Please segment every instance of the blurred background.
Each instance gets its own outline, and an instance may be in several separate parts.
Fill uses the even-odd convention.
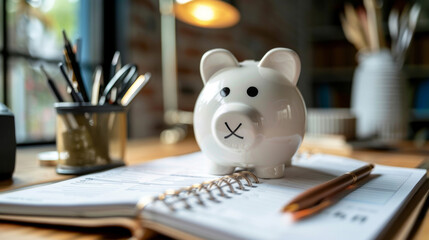
[[[156,137],[167,127],[164,121],[160,0],[3,0],[0,6],[0,50],[0,98],[15,114],[17,140],[20,145],[55,141],[55,112],[53,106],[55,99],[50,92],[40,68],[42,63],[56,82],[65,92],[65,85],[57,65],[62,60],[63,42],[61,31],[66,30],[72,43],[81,38],[81,48],[78,57],[87,87],[96,66],[102,65],[104,70],[108,69],[115,51],[121,51],[121,63],[136,63],[141,73],[148,72],[152,74],[151,82],[139,94],[130,105],[128,123],[128,138]],[[224,48],[229,50],[241,61],[248,59],[260,60],[268,50],[277,47],[287,47],[295,50],[301,58],[302,70],[298,86],[304,97],[307,107],[328,109],[337,108],[350,108],[353,77],[357,64],[357,50],[345,37],[340,20],[340,14],[344,12],[345,2],[359,8],[363,1],[305,0],[298,1],[282,0],[235,0],[230,2],[239,12],[241,17],[238,23],[231,27],[219,29],[196,27],[176,19],[175,32],[165,35],[176,41],[177,54],[171,53],[171,58],[177,58],[178,108],[185,111],[192,111],[197,97],[203,86],[199,72],[199,64],[202,54],[213,48]],[[423,130],[426,138],[429,121],[429,1],[419,1],[421,8],[419,20],[402,69],[407,97],[406,104],[410,116],[407,123],[407,138],[413,138]],[[381,20],[388,46],[390,42],[387,28],[389,13],[395,7],[402,8],[413,1],[381,1]]]

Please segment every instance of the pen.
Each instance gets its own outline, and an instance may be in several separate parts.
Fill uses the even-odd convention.
[[[51,90],[57,99],[58,102],[64,102],[64,100],[59,91],[56,85],[45,70],[43,66],[43,65],[40,67],[42,72],[43,72],[47,79],[48,83],[49,86]]]
[[[372,164],[368,164],[355,170],[344,174],[329,181],[311,188],[304,192],[300,194],[283,207],[282,211],[294,213],[299,211],[306,210],[313,208],[313,210],[320,210],[325,207],[330,205],[329,199],[338,193],[344,190],[351,185],[356,183],[370,174],[375,165]],[[309,215],[315,211],[308,211]]]
[[[65,69],[63,64],[61,63],[58,64],[58,65],[64,78],[65,78],[67,84],[71,90],[71,94],[74,101],[80,102],[84,102],[84,101],[81,95],[80,95],[76,92],[74,87],[72,83],[68,77]]]
[[[82,37],[81,39],[80,37],[76,39],[75,50],[76,48],[76,58],[77,62],[80,62],[82,57]]]
[[[73,67],[72,67],[70,59],[66,50],[65,49],[63,50],[64,60],[65,68],[67,71],[69,78],[73,85],[76,91],[78,91],[79,87],[78,83],[76,79],[76,75],[74,74]],[[71,74],[68,72],[71,71]]]
[[[129,88],[124,95],[120,100],[121,105],[124,106],[128,106],[130,103],[141,89],[147,84],[151,76],[151,74],[150,73],[146,73],[146,74],[139,76]]]
[[[50,88],[57,99],[58,102],[64,102],[64,100],[59,91],[56,85],[52,79],[45,70],[43,65],[40,66],[41,70],[44,74],[46,77]],[[66,115],[64,119],[63,119],[67,129],[72,129],[74,125],[72,124],[76,124],[74,119],[72,116]]]
[[[118,98],[121,98],[133,83],[138,77],[139,75],[138,76],[137,66],[133,64],[130,69],[126,76],[123,80],[121,85],[120,86],[118,94]]]
[[[76,58],[70,43],[68,39],[65,31],[63,29],[63,36],[65,44],[65,48],[72,67],[73,72],[79,87],[81,91],[80,91],[85,102],[89,102],[89,100],[88,95],[83,82],[78,63],[76,62]]]
[[[118,87],[126,76],[126,75],[130,70],[132,67],[132,65],[127,64],[117,72],[114,76],[108,83],[105,87],[103,92],[99,100],[99,105],[104,105],[108,100],[108,96],[112,91],[113,89]]]
[[[101,81],[103,77],[102,68],[103,67],[99,66],[95,69],[94,77],[91,97],[91,101],[92,105],[98,105],[99,97],[100,93]]]
[[[119,70],[122,66],[121,67],[120,52],[118,51],[116,51],[113,56],[111,65],[110,74],[110,78],[111,80],[114,76]]]

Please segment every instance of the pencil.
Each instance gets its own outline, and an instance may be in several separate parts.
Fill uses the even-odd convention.
[[[336,194],[337,194],[344,190],[351,185],[356,183],[370,174],[370,173],[375,166],[371,164],[367,164],[367,165],[350,172],[344,174],[327,182],[324,183],[309,189],[306,191],[300,194],[289,202],[290,203],[286,204],[282,210],[284,212],[296,212],[305,209],[317,206],[320,203]]]

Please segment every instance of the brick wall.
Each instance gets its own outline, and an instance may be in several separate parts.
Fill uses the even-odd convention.
[[[201,56],[207,51],[214,48],[224,48],[230,50],[236,57],[240,61],[247,59],[254,59],[259,60],[269,50],[275,47],[286,47],[294,49],[304,60],[308,54],[305,31],[301,31],[306,22],[298,21],[303,13],[303,3],[299,1],[265,0],[237,0],[236,4],[241,14],[241,20],[236,26],[226,29],[205,29],[192,26],[176,20],[176,33],[179,91],[179,108],[185,110],[192,111],[197,97],[203,86],[199,73],[199,64]],[[136,98],[132,104],[130,112],[130,137],[141,137],[157,135],[164,127],[162,119],[163,110],[162,99],[161,48],[159,2],[155,0],[129,0],[124,27],[126,27],[125,50],[126,61],[138,64],[140,72],[151,72],[153,77],[150,83]],[[304,86],[301,78],[299,86]],[[304,63],[303,69],[304,73],[306,67]]]

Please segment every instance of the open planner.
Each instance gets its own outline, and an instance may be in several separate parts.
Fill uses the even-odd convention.
[[[259,183],[249,174],[242,173],[227,177],[216,176],[207,174],[207,161],[201,152],[162,159],[138,165],[122,167],[98,173],[91,174],[60,182],[0,194],[0,219],[55,224],[86,226],[123,226],[131,229],[136,235],[140,236],[150,229],[178,238],[237,239],[374,239],[383,236],[426,179],[426,170],[391,167],[377,165],[367,180],[333,205],[319,213],[297,222],[291,221],[289,215],[281,212],[282,207],[295,196],[307,189],[362,166],[364,162],[338,156],[318,154],[312,155],[303,155],[294,157],[292,167],[287,168],[284,179],[259,179]]]

